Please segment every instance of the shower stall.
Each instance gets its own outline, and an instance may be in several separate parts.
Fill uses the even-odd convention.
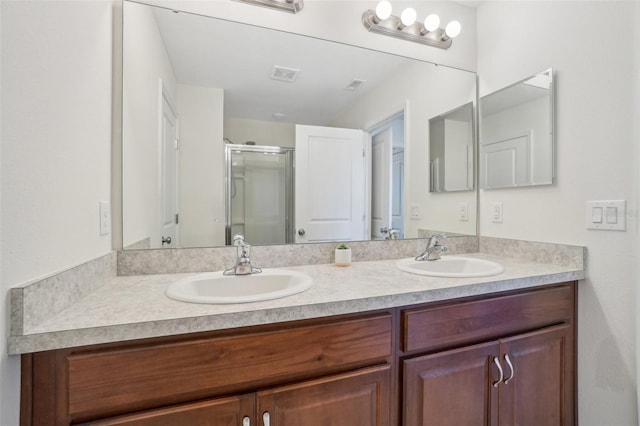
[[[294,148],[251,145],[225,144],[226,178],[226,216],[225,239],[227,245],[232,245],[232,236],[238,233],[244,235],[247,242],[257,245],[272,244],[286,244],[294,242]]]

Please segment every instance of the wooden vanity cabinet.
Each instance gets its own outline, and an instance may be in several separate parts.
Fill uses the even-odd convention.
[[[26,426],[85,424],[103,425],[310,426],[545,425],[576,425],[575,382],[575,324],[576,282],[371,312],[229,330],[66,349],[23,355],[21,425]]]
[[[356,425],[369,426],[389,426],[389,400],[390,365],[382,365],[328,377],[260,391],[252,394],[217,399],[150,411],[90,422],[85,424],[99,426],[162,426],[191,425],[218,426],[284,425],[297,426]]]
[[[442,306],[403,311],[404,348],[415,352],[402,358],[403,402],[403,422],[404,426],[451,425],[575,425],[575,289],[572,284],[554,287],[484,300],[478,300]]]
[[[174,337],[75,348],[23,355],[22,424],[35,426],[81,424],[145,424],[244,425],[246,416],[252,425],[262,425],[261,415],[268,410],[273,418],[287,417],[277,425],[300,425],[292,420],[307,415],[317,418],[304,424],[339,425],[345,415],[363,415],[357,424],[372,426],[388,426],[391,409],[390,386],[393,362],[393,312],[377,312]],[[328,415],[317,416],[318,408]]]

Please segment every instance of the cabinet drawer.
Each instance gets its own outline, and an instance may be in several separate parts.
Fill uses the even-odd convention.
[[[68,414],[73,419],[87,419],[181,402],[290,380],[311,377],[351,367],[367,365],[389,356],[392,350],[392,326],[391,313],[370,316],[317,325],[239,335],[231,337],[205,338],[179,342],[70,354],[66,360],[68,368]]]
[[[250,394],[200,402],[146,411],[139,413],[86,423],[85,426],[156,426],[199,425],[217,426],[228,425],[242,425],[245,417],[252,416],[255,410],[255,398]]]
[[[433,307],[426,307],[406,310],[402,311],[402,350],[406,352],[418,350],[430,350],[477,342],[504,336],[571,321],[574,309],[574,288],[570,284],[487,299],[464,302]]]

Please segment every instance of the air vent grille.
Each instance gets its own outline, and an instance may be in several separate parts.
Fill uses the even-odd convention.
[[[300,72],[299,69],[290,68],[278,66],[274,66],[271,73],[270,77],[275,80],[287,82],[294,82],[297,78]]]
[[[354,91],[361,85],[366,82],[366,80],[358,79],[354,79],[343,89],[349,91]]]

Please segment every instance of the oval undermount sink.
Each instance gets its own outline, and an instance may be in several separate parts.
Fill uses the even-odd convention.
[[[166,291],[166,295],[170,298],[184,302],[216,304],[247,303],[281,298],[305,291],[313,284],[312,278],[306,274],[294,271],[279,269],[265,269],[259,274],[225,276],[222,271],[199,274],[185,278],[170,284]]]
[[[481,277],[497,275],[505,271],[502,265],[492,261],[468,257],[454,256],[445,256],[440,259],[432,261],[418,261],[413,258],[403,259],[397,261],[396,265],[398,269],[411,273],[439,277],[467,278],[472,277]]]

